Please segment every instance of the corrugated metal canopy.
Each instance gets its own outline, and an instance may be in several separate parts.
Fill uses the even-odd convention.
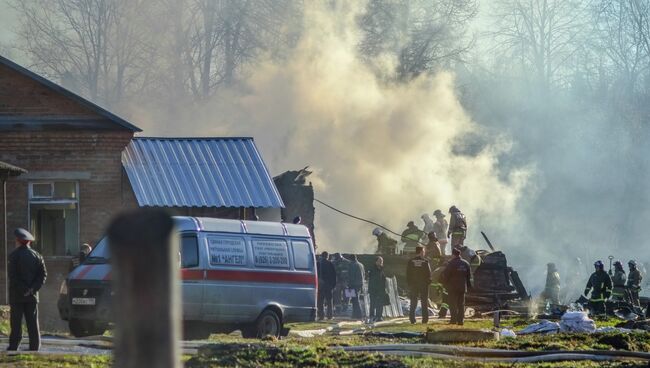
[[[179,207],[266,207],[278,208],[284,205],[252,138],[134,138],[122,154],[122,162],[140,206]]]

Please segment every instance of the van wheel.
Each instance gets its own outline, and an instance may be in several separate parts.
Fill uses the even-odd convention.
[[[75,337],[85,337],[90,336],[103,335],[107,328],[107,326],[103,324],[96,323],[92,320],[70,319],[69,324],[68,322],[70,333]]]
[[[270,309],[265,309],[260,315],[255,323],[255,337],[259,338],[263,338],[269,336],[280,337],[282,330],[282,324],[280,318],[276,312]]]

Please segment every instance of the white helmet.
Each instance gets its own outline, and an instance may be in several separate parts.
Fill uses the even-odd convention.
[[[375,228],[372,233],[375,236],[379,236],[384,232],[379,228]]]

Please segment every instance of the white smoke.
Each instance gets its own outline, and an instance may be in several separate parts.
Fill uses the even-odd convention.
[[[468,216],[471,231],[469,241],[478,242],[478,229],[485,227],[498,232],[507,232],[523,194],[528,191],[532,167],[517,168],[505,173],[498,168],[499,157],[508,153],[511,143],[507,137],[489,135],[465,113],[455,94],[453,74],[447,73],[421,77],[407,84],[387,83],[359,59],[357,53],[358,33],[355,18],[364,5],[354,2],[325,7],[309,2],[306,10],[304,35],[286,62],[269,61],[256,64],[240,89],[221,92],[204,110],[184,112],[184,125],[165,124],[165,133],[186,135],[189,130],[208,136],[220,135],[253,136],[273,174],[309,165],[316,172],[312,177],[317,197],[348,211],[384,224],[400,233],[410,219],[422,226],[420,216],[439,208],[445,212],[454,203]],[[343,251],[374,252],[373,226],[342,216],[317,204],[316,235],[321,249]],[[149,125],[141,115],[137,120],[149,135],[161,130],[160,121]],[[386,58],[380,64],[386,66],[386,76],[392,71],[390,59]],[[483,143],[469,144],[468,136]]]

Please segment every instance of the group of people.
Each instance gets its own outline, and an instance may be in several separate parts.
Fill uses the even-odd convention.
[[[584,295],[589,301],[590,309],[594,315],[601,315],[606,313],[606,302],[609,300],[615,302],[627,302],[634,306],[640,306],[639,294],[641,290],[641,284],[643,277],[639,269],[635,260],[629,260],[628,265],[629,272],[626,274],[622,261],[617,261],[613,262],[613,270],[606,272],[602,261],[598,260],[594,264],[595,271],[590,276],[584,290]],[[560,277],[556,265],[550,262],[547,266],[547,276],[545,288],[542,297],[543,300],[554,304],[560,304]]]
[[[450,314],[450,324],[464,325],[465,295],[472,286],[472,273],[470,263],[461,257],[460,247],[453,247],[452,252],[452,258],[445,266],[440,276],[440,283],[444,286],[443,301],[439,314],[439,318],[445,318],[448,307]],[[421,309],[422,323],[428,323],[429,315],[429,290],[432,280],[432,272],[430,263],[426,256],[426,251],[424,247],[418,245],[415,249],[416,256],[408,261],[407,268],[407,280],[410,296],[410,304],[409,319],[412,324],[416,323],[416,312],[419,301]]]
[[[335,299],[344,312],[349,302],[352,306],[352,318],[359,319],[365,319],[360,303],[360,296],[363,292],[363,284],[368,280],[368,292],[370,300],[370,310],[368,318],[372,321],[382,321],[383,307],[388,303],[388,295],[386,291],[386,276],[383,269],[383,258],[379,256],[367,273],[363,265],[353,253],[348,260],[338,252],[331,259],[327,251],[323,251],[319,257],[317,265],[318,285],[317,308],[318,320],[329,319],[333,318]]]
[[[450,220],[448,223],[445,215],[439,208],[432,213],[436,220],[435,223],[428,214],[423,214],[421,217],[423,224],[422,230],[417,226],[414,221],[409,221],[401,235],[400,239],[403,244],[402,251],[405,254],[413,254],[418,245],[424,245],[430,257],[442,256],[447,253],[446,248],[450,241],[452,247],[458,247],[463,245],[467,234],[467,220],[464,214],[455,206],[451,206],[448,211],[450,215]],[[377,239],[377,254],[389,255],[397,253],[397,249],[398,241],[390,237],[385,231],[380,228],[373,229],[373,234]]]

